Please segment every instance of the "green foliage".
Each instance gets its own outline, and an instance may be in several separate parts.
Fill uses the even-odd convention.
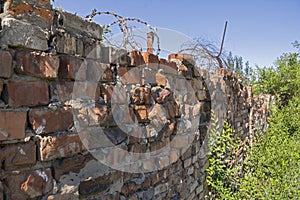
[[[239,183],[238,182],[240,174],[240,165],[234,162],[237,155],[240,140],[233,138],[234,131],[227,122],[224,123],[224,127],[221,133],[219,130],[218,122],[212,113],[212,127],[209,133],[209,143],[210,151],[209,166],[206,170],[207,174],[207,178],[206,180],[209,187],[209,199],[232,199],[236,196],[235,192],[238,188]]]
[[[245,164],[247,166],[245,169],[246,173],[244,178],[241,182],[239,194],[239,199],[296,199],[300,197],[300,128],[299,124],[300,120],[300,100],[298,97],[294,97],[289,103],[288,105],[282,108],[274,107],[272,115],[270,120],[270,124],[266,134],[261,137],[256,143],[252,150],[251,154]]]
[[[275,67],[270,67],[258,68],[258,71],[256,79],[256,83],[254,84],[254,88],[256,93],[262,93],[274,95],[278,101],[278,105],[287,105],[288,101],[296,95],[300,95],[300,63],[299,54],[295,53],[290,53],[288,54],[283,54],[275,63]]]
[[[229,54],[227,58],[227,65],[228,69],[229,69],[237,75],[243,80],[244,85],[248,85],[251,83],[253,74],[254,72],[252,68],[250,66],[249,61],[248,61],[244,63],[243,58],[240,56],[233,56],[231,52],[229,52]]]

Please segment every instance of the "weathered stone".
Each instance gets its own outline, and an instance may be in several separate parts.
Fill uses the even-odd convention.
[[[56,78],[58,73],[59,61],[57,57],[49,55],[44,55],[36,53],[23,51],[24,52],[17,53],[16,71],[20,73],[27,74],[38,77],[45,78]]]
[[[47,169],[45,170],[36,170],[28,175],[26,181],[22,183],[21,188],[30,198],[33,198],[41,196],[46,194],[52,190],[53,186],[53,179],[51,173],[51,169]]]
[[[8,6],[8,10],[3,11],[7,13],[8,13],[15,18],[43,28],[50,29],[51,23],[54,15],[54,11],[51,9],[50,2],[49,0],[43,0],[35,1],[31,0],[24,2],[23,2],[19,0],[13,0],[11,5]]]
[[[36,145],[33,141],[29,141],[31,142],[23,143],[13,144],[6,146],[3,148],[1,150],[0,160],[5,170],[13,170],[20,169],[20,168],[28,166],[33,165],[36,163]]]
[[[0,140],[4,140],[19,139],[25,138],[25,132],[26,124],[27,112],[25,111],[4,110],[0,110]]]
[[[48,38],[49,40],[48,32],[45,31],[41,28],[25,22],[12,18],[4,18],[2,22],[2,30],[0,39],[0,43],[5,46],[22,47],[39,50],[44,51],[48,50]]]
[[[157,73],[156,74],[156,82],[158,86],[163,86],[164,88],[167,84],[167,81],[166,76],[159,72]]]
[[[71,108],[67,107],[63,107],[65,108],[49,109],[34,109],[30,110],[29,115],[29,120],[31,124],[33,129],[37,134],[46,133],[50,133],[54,132],[65,131],[72,127],[73,125],[73,114]]]
[[[43,137],[40,142],[39,145],[40,159],[43,161],[53,160],[54,159],[68,157],[73,155],[84,151],[85,149],[80,138],[77,134],[62,134],[64,135],[55,136],[51,136]]]
[[[101,40],[102,36],[102,27],[98,24],[97,23],[86,20],[75,14],[73,14],[63,11],[56,11],[54,20],[53,22],[55,27],[59,28],[64,29],[68,32],[72,32],[85,36],[98,39]]]
[[[12,69],[12,56],[10,52],[6,51],[4,51],[0,50],[0,61],[1,59],[0,66],[0,77],[6,78],[10,78],[12,74],[13,70]]]

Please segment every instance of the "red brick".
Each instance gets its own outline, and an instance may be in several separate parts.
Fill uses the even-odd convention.
[[[111,185],[116,182],[121,178],[123,172],[117,171],[111,174],[107,174],[102,176],[95,179],[89,180],[84,181],[80,183],[78,191],[79,191],[80,196],[85,196],[99,193],[103,192],[108,189],[109,189],[110,185]]]
[[[0,50],[0,77],[6,78],[10,78],[12,74],[12,56],[9,51],[4,51]]]
[[[85,149],[79,135],[75,134],[61,134],[63,135],[53,136],[43,137],[40,142],[39,148],[40,156],[40,160],[45,161],[47,161],[59,158],[69,157],[76,154],[84,151]]]
[[[0,110],[0,111],[0,140],[17,139],[21,139],[25,137],[26,121],[27,116],[27,112],[25,111],[2,110]]]
[[[177,66],[175,62],[170,62],[165,59],[160,59],[160,61],[159,68],[163,70],[165,73],[176,74],[177,74]]]
[[[159,72],[157,73],[156,74],[156,81],[157,85],[162,86],[166,87],[165,86],[167,85],[167,81],[166,76]]]
[[[127,72],[125,69],[120,69],[122,70],[121,72],[119,68],[119,74],[120,72],[124,75],[120,75],[120,77],[122,84],[140,84],[141,82],[140,72],[140,68],[127,68]]]
[[[159,63],[159,59],[158,56],[148,52],[142,52],[142,55],[144,59],[145,63],[157,63],[157,64]]]
[[[38,82],[10,82],[7,84],[8,96],[8,102],[9,106],[13,107],[32,106],[47,105],[49,102],[49,98],[48,85],[46,82],[42,82],[36,81]]]
[[[140,122],[147,122],[148,120],[148,114],[146,106],[135,106],[134,109],[137,119]]]
[[[60,56],[60,63],[58,72],[58,76],[59,78],[77,80],[85,80],[86,76],[86,74],[87,64],[83,64],[83,60],[79,58],[73,56],[69,56]],[[80,68],[80,72],[79,70]]]
[[[130,66],[140,66],[145,64],[145,63],[142,53],[140,51],[132,50],[134,51],[130,51],[129,54],[130,62]]]
[[[30,173],[27,178],[25,182],[22,183],[21,188],[24,192],[30,196],[30,198],[33,198],[41,196],[51,191],[53,187],[53,179],[51,173],[51,169],[48,169],[44,170],[35,170],[35,171]]]
[[[54,178],[58,181],[59,181],[61,176],[65,174],[69,174],[71,172],[75,173],[79,173],[81,169],[85,167],[86,163],[87,163],[93,159],[93,157],[89,154],[87,155],[83,155],[79,157],[63,159],[64,160],[59,160],[55,162],[54,167]]]
[[[28,52],[21,52],[17,54],[16,59],[16,71],[23,74],[27,74],[38,77],[45,78],[56,78],[58,73],[59,64],[59,60],[56,56],[44,55],[39,54],[27,51]]]
[[[150,88],[144,87],[138,87],[136,88],[131,91],[132,95],[131,98],[131,102],[134,104],[143,105],[141,104],[149,105],[151,103],[151,99]]]
[[[29,118],[30,124],[31,124],[34,131],[39,132],[38,134],[43,133],[49,133],[63,131],[67,130],[73,126],[73,115],[72,111],[70,107],[63,107],[65,108],[49,109],[34,109],[30,110],[29,114]]]
[[[88,81],[99,82],[97,81],[104,82],[112,82],[113,80],[113,75],[110,64],[106,64],[95,61],[89,61],[87,72],[87,79]]]
[[[33,199],[33,197],[36,197],[44,195],[52,190],[53,186],[53,179],[51,175],[51,170],[49,169],[45,169],[47,170],[38,170],[26,172],[16,175],[11,175],[5,178],[6,192],[7,198],[9,199],[20,200],[24,200]]]
[[[27,166],[34,165],[36,162],[36,144],[32,141],[25,143],[12,144],[4,147],[1,150],[0,160],[3,166],[2,167],[6,170],[14,170],[22,168]]]
[[[76,86],[75,90],[73,92],[75,82],[65,81],[59,81],[57,82],[52,82],[50,85],[50,89],[51,99],[54,100],[64,101],[72,99],[72,97],[76,98],[86,96],[84,97],[89,97],[94,100],[98,100],[100,96],[100,88],[98,84],[93,82],[79,82],[77,81],[75,86]]]

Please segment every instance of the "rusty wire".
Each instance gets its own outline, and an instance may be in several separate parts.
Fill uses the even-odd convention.
[[[110,45],[115,46],[121,48],[126,48],[128,45],[133,49],[141,50],[141,45],[134,39],[135,37],[134,31],[133,27],[128,25],[127,22],[131,21],[132,22],[136,22],[146,26],[148,28],[154,33],[154,37],[156,38],[157,48],[157,55],[159,55],[161,49],[160,48],[160,42],[159,37],[157,33],[157,29],[152,27],[149,23],[140,19],[136,18],[127,17],[125,18],[115,13],[107,11],[108,12],[100,12],[95,9],[93,10],[92,10],[91,14],[87,15],[86,18],[91,21],[95,16],[100,15],[108,15],[112,16],[117,19],[111,23],[106,26],[107,29],[115,25],[119,26],[120,30],[123,34],[123,40],[121,45],[117,45],[113,44],[104,36],[103,37]],[[145,34],[145,40],[146,36]]]

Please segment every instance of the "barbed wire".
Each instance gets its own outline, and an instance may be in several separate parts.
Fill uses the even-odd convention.
[[[118,25],[120,29],[120,30],[123,34],[123,40],[121,45],[117,45],[112,43],[109,39],[104,36],[103,37],[107,43],[108,42],[111,45],[117,47],[126,49],[127,46],[129,46],[133,49],[137,49],[140,50],[142,49],[142,45],[137,42],[135,38],[136,36],[134,33],[134,26],[129,26],[127,22],[135,22],[144,25],[153,32],[154,37],[156,38],[157,48],[157,54],[158,56],[161,50],[160,47],[160,42],[159,37],[157,33],[157,28],[152,27],[149,23],[140,19],[136,18],[128,17],[124,17],[113,12],[107,11],[97,11],[95,8],[91,13],[84,18],[86,18],[91,21],[95,16],[100,15],[108,15],[112,16],[117,19],[111,23],[106,25],[105,28],[108,29],[114,25]]]
[[[191,54],[194,56],[197,67],[202,68],[207,68],[207,69],[212,71],[218,68],[222,68],[227,66],[227,64],[226,60],[227,56],[223,53],[219,54],[219,49],[213,44],[212,43],[199,38],[197,38],[183,44],[181,48],[178,52],[179,53],[186,53]]]

